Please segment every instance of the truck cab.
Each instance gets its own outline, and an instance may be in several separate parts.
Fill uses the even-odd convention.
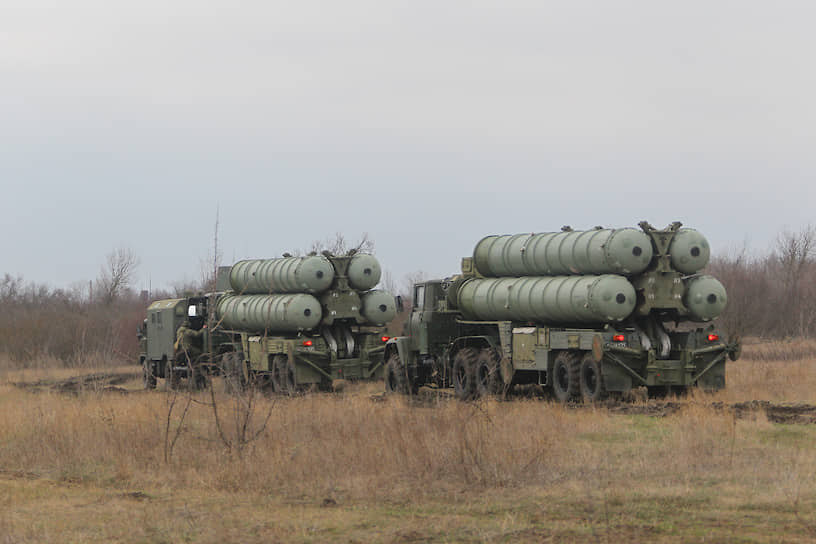
[[[165,378],[171,365],[175,359],[175,345],[177,331],[187,318],[188,302],[187,298],[176,298],[154,301],[148,306],[143,329],[140,333],[140,344],[144,347],[140,356],[140,363],[143,368],[143,377],[145,388],[150,389],[155,388],[157,377]]]
[[[219,354],[225,350],[232,351],[230,340],[217,332],[213,333],[208,326],[208,309],[212,295],[199,295],[195,296],[160,300],[155,301],[148,306],[145,320],[138,334],[141,348],[140,363],[143,368],[143,379],[146,390],[156,388],[157,378],[165,378],[169,388],[177,387],[183,378],[189,378],[194,386],[199,388],[206,383],[206,376],[216,371],[214,363],[209,360],[209,349],[212,341],[214,351]],[[194,337],[195,349],[187,349],[179,344],[178,332],[182,327]]]

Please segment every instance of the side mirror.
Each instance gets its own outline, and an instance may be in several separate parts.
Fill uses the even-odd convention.
[[[396,308],[398,313],[400,313],[404,312],[404,307],[402,297],[398,294],[395,298]]]

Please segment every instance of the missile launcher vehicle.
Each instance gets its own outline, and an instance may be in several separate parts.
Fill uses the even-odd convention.
[[[624,393],[641,386],[654,395],[696,386],[712,391],[725,386],[725,357],[736,360],[741,350],[738,342],[723,342],[711,323],[723,310],[727,301],[724,286],[713,277],[699,273],[708,263],[710,248],[703,235],[676,222],[661,230],[641,221],[639,230],[633,228],[574,231],[566,226],[561,232],[487,237],[477,243],[472,257],[463,258],[461,274],[445,279],[422,282],[414,285],[413,304],[404,335],[389,340],[386,346],[385,388],[388,392],[414,393],[420,386],[453,387],[457,396],[464,399],[508,391],[517,384],[539,384],[563,402],[573,400],[598,401],[613,393]]]
[[[291,393],[309,387],[329,389],[336,380],[376,379],[382,377],[384,367],[385,325],[396,316],[397,299],[384,291],[372,289],[380,282],[381,268],[375,257],[363,253],[341,256],[323,255],[237,262],[229,273],[231,291],[222,294],[215,305],[217,328],[232,337],[234,350],[222,358],[229,379],[240,386],[250,381],[264,382],[278,392]]]
[[[169,387],[175,387],[186,377],[194,387],[202,387],[209,375],[222,374],[231,388],[241,388],[250,383],[261,384],[279,392],[292,393],[310,387],[329,389],[336,380],[376,379],[382,377],[384,368],[385,326],[396,315],[398,299],[383,290],[372,289],[380,282],[381,268],[374,256],[360,253],[341,256],[324,255],[241,261],[219,270],[216,292],[197,297],[156,301],[149,308],[144,333],[139,333],[144,352],[142,358],[146,388],[156,387],[156,377],[166,378]]]

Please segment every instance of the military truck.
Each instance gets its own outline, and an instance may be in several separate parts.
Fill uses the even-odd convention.
[[[375,379],[382,378],[384,346],[387,339],[384,326],[397,314],[395,296],[375,288],[381,277],[381,267],[373,255],[353,252],[341,257],[325,252],[321,255],[240,261],[229,269],[229,291],[220,294],[215,305],[217,330],[231,338],[233,349],[223,355],[221,365],[230,380],[239,388],[249,382],[262,383],[279,392],[291,394],[308,388],[329,389],[340,380]]]
[[[643,386],[651,394],[663,394],[696,386],[715,391],[725,386],[725,357],[736,360],[740,352],[739,341],[725,342],[710,322],[721,313],[726,303],[726,291],[717,279],[699,272],[707,265],[710,252],[707,240],[697,231],[676,222],[661,230],[641,221],[640,228],[575,230],[565,226],[560,232],[485,237],[476,245],[473,256],[462,259],[462,274],[446,279],[422,282],[414,285],[413,304],[404,335],[390,339],[386,346],[385,389],[390,392],[415,393],[420,386],[451,387],[462,400],[509,390],[518,384],[538,384],[561,401],[596,401]]]
[[[153,301],[147,308],[147,317],[138,333],[140,344],[140,363],[143,369],[143,382],[146,389],[156,388],[158,378],[165,378],[168,388],[177,388],[185,379],[190,387],[198,389],[206,385],[208,377],[220,372],[218,366],[223,353],[234,350],[230,337],[218,331],[211,331],[208,327],[208,307],[214,294]],[[209,357],[211,349],[216,357]]]
[[[384,370],[385,325],[395,316],[397,301],[392,294],[373,288],[380,282],[381,268],[374,255],[354,252],[340,257],[327,252],[321,255],[246,260],[219,269],[216,291],[196,297],[155,301],[147,310],[145,333],[140,340],[144,347],[142,357],[146,388],[155,388],[157,377],[164,377],[171,388],[185,378],[196,388],[204,386],[208,376],[223,375],[230,389],[240,389],[251,383],[284,393],[294,393],[308,388],[329,389],[339,380],[380,379]]]

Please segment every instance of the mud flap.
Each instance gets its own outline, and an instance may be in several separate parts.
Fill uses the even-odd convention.
[[[602,364],[602,370],[604,381],[607,391],[624,392],[628,391],[632,389],[632,378],[625,370],[610,362],[604,361]]]
[[[719,390],[725,388],[725,361],[723,360],[709,369],[700,376],[698,377],[697,384],[700,387],[705,390]]]

